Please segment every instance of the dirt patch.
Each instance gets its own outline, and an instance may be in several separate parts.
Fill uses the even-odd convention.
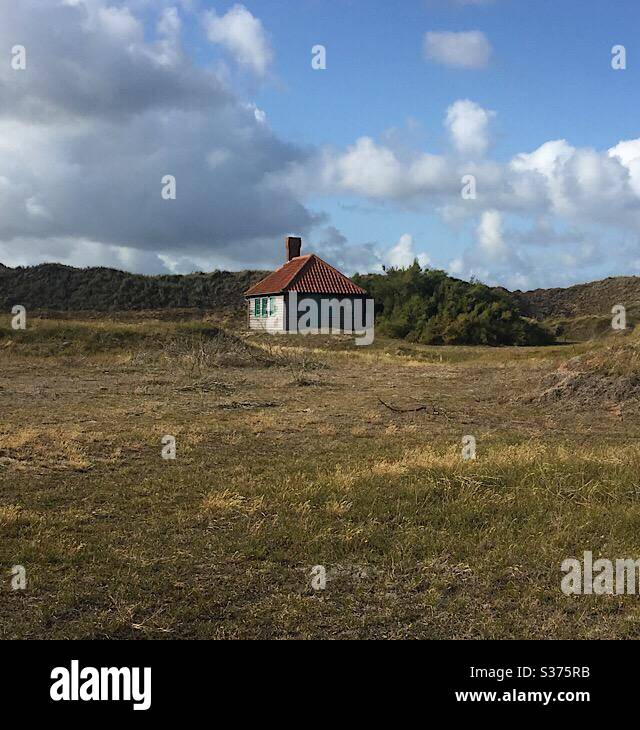
[[[573,404],[579,406],[587,404],[614,405],[626,404],[631,405],[640,405],[640,343],[636,340],[592,351],[564,362],[554,371],[543,376],[540,385],[533,393],[521,398],[524,402],[535,403],[543,403],[562,402],[564,406]]]
[[[546,379],[545,386],[537,395],[529,398],[529,402],[539,402],[572,401],[578,405],[586,403],[620,403],[640,400],[640,379],[625,377],[603,377],[599,374],[586,372],[557,372],[552,374]]]

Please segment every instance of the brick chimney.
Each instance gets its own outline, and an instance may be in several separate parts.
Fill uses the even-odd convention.
[[[290,236],[286,238],[286,244],[287,262],[294,258],[300,256],[301,248],[301,237],[292,237]]]

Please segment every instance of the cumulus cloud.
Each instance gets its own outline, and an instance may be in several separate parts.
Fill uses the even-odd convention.
[[[404,233],[394,245],[386,248],[383,243],[375,242],[355,243],[350,241],[332,225],[318,231],[314,237],[313,246],[314,251],[347,274],[373,272],[382,273],[385,266],[402,267],[410,266],[416,258],[421,266],[429,266],[431,262],[428,254],[415,252],[413,236],[409,233]]]
[[[318,230],[312,239],[313,251],[346,274],[363,273],[378,271],[382,271],[383,256],[379,249],[379,245],[374,242],[359,243],[355,242],[349,242],[345,236],[333,226],[327,226],[326,228]],[[303,240],[303,254],[306,245]]]
[[[374,242],[355,243],[350,241],[332,225],[319,230],[313,239],[313,251],[330,262],[346,274],[373,272],[382,273],[385,266],[402,267],[410,266],[417,259],[422,267],[429,266],[431,262],[430,258],[426,253],[416,252],[413,237],[410,233],[403,233],[395,244],[385,249],[384,243]]]
[[[448,108],[444,123],[454,147],[461,154],[473,156],[480,156],[484,155],[489,145],[489,128],[490,120],[495,116],[495,112],[486,110],[471,100],[466,99],[457,101]]]
[[[274,187],[303,191],[305,195],[320,194],[332,195],[338,193],[350,194],[380,201],[403,201],[415,196],[423,196],[428,193],[436,196],[447,192],[452,194],[460,188],[454,162],[436,154],[421,153],[409,158],[401,159],[394,150],[368,137],[362,137],[346,148],[343,152],[327,149],[303,162],[294,162],[288,166],[285,173],[278,172],[271,177]]]
[[[504,163],[486,158],[491,139],[490,126],[494,113],[469,100],[458,100],[447,109],[444,120],[453,149],[442,153],[396,148],[389,142],[363,137],[342,150],[327,149],[303,162],[294,162],[276,175],[279,184],[309,195],[346,195],[367,199],[370,204],[439,213],[443,222],[460,235],[474,226],[472,246],[449,262],[451,273],[519,286],[552,284],[561,285],[587,276],[598,264],[613,272],[616,265],[624,272],[627,261],[637,259],[640,236],[640,140],[625,140],[605,151],[575,147],[565,140],[551,140],[530,151],[519,153]],[[462,199],[463,177],[472,174],[476,180],[476,198]],[[406,248],[406,238],[397,249],[403,261],[411,261],[414,256],[402,255]],[[390,262],[384,251],[380,256],[381,262]],[[546,246],[544,258],[535,251]]]
[[[509,166],[518,178],[530,181],[530,190],[537,188],[537,196],[542,195],[550,211],[570,221],[579,221],[626,227],[637,231],[640,224],[639,196],[635,183],[636,159],[632,151],[638,142],[633,140],[621,143],[607,152],[602,152],[589,148],[574,148],[564,140],[555,140],[545,143],[531,153],[521,153],[512,159]]]
[[[178,8],[145,6],[156,12],[156,37],[145,38],[142,23],[128,6],[111,7],[101,0],[76,0],[65,3],[22,0],[5,13],[0,28],[0,47],[10,48],[18,37],[28,50],[28,71],[16,72],[8,64],[0,65],[0,205],[4,211],[0,221],[0,252],[8,262],[15,261],[16,240],[29,241],[33,256],[64,260],[75,255],[77,261],[124,261],[168,267],[167,260],[239,267],[274,264],[273,239],[292,229],[305,233],[321,219],[306,208],[294,191],[273,188],[268,177],[306,159],[306,153],[278,138],[267,125],[263,111],[237,97],[213,72],[193,65],[181,47],[181,16]],[[177,200],[161,199],[162,179],[166,175],[176,176]],[[95,246],[104,246],[104,259],[97,255]],[[80,256],[79,250],[93,251],[91,257]]]
[[[478,240],[480,249],[491,259],[500,259],[505,255],[507,248],[503,237],[502,226],[502,218],[499,211],[493,210],[483,212],[478,227]]]
[[[28,71],[20,72],[0,63],[0,260],[13,265],[53,259],[82,265],[101,264],[153,272],[219,268],[270,267],[283,259],[273,244],[289,231],[299,232],[313,249],[346,272],[380,270],[382,264],[410,264],[416,254],[413,239],[407,232],[396,241],[348,241],[323,215],[311,211],[306,201],[329,197],[379,211],[396,210],[438,215],[468,246],[451,261],[451,271],[508,284],[562,283],[561,278],[587,278],[584,272],[609,260],[640,260],[640,139],[620,140],[605,150],[573,146],[567,139],[547,140],[502,162],[490,158],[494,113],[467,99],[455,100],[443,114],[448,143],[440,150],[423,150],[423,143],[397,144],[391,134],[381,140],[363,135],[341,149],[304,150],[279,138],[269,127],[266,114],[249,99],[240,98],[218,72],[194,63],[182,45],[185,3],[133,0],[112,5],[106,0],[22,0],[4,13],[0,31],[0,47],[11,48],[19,37],[28,51]],[[262,24],[240,5],[221,15],[208,16],[217,28],[213,35],[241,61],[242,39],[256,35],[267,43]],[[258,56],[245,62],[258,75],[267,73],[272,51],[258,42]],[[177,200],[164,201],[160,194],[164,175],[176,176]],[[462,177],[471,174],[476,178],[476,199],[462,199]]]
[[[475,231],[474,242],[459,255],[450,261],[447,268],[454,275],[466,279],[475,278],[491,285],[501,285],[511,289],[529,289],[537,287],[566,286],[575,282],[576,271],[593,272],[592,278],[596,278],[596,272],[607,265],[607,255],[600,240],[590,230],[570,230],[565,232],[547,228],[539,222],[527,230],[517,226],[514,218],[511,227],[506,227],[504,214],[495,210],[483,211]],[[540,255],[539,248],[545,246],[544,255]]]
[[[463,255],[451,262],[451,268],[456,274],[488,280],[488,283],[496,283],[495,275],[498,271],[502,280],[507,281],[512,288],[519,288],[527,284],[529,280],[530,266],[520,255],[514,247],[509,245],[505,239],[503,215],[500,211],[492,209],[482,212],[475,234],[476,238],[475,247],[465,251]]]
[[[180,56],[180,36],[182,24],[177,7],[167,7],[161,14],[157,22],[157,32],[159,36],[158,45],[159,53],[155,55],[159,63],[167,65],[171,65],[176,63]]]
[[[259,76],[264,76],[274,56],[271,46],[264,28],[260,20],[254,16],[242,4],[235,4],[225,15],[219,16],[214,9],[209,11],[205,14],[205,27],[209,40],[222,45],[233,55],[238,62],[251,70]]]
[[[512,169],[518,171],[533,171],[538,172],[543,175],[548,179],[552,178],[559,166],[563,164],[572,157],[575,151],[564,139],[546,142],[531,153],[521,153],[515,156],[510,164]]]
[[[495,114],[468,100],[460,100],[449,106],[444,119],[456,155],[416,150],[405,155],[370,137],[361,137],[343,150],[327,149],[303,161],[295,161],[272,176],[274,188],[301,190],[306,196],[345,194],[361,197],[382,203],[391,202],[412,207],[437,208],[447,216],[447,222],[469,219],[488,209],[507,211],[529,216],[558,215],[567,221],[611,225],[640,233],[640,199],[636,186],[640,156],[640,142],[631,139],[606,151],[573,147],[564,140],[552,140],[529,152],[519,153],[504,164],[482,157],[490,143],[489,123]],[[462,177],[470,174],[476,178],[477,195],[475,199],[461,199]]]
[[[492,47],[484,33],[478,30],[460,32],[446,31],[429,31],[425,33],[423,42],[424,54],[427,59],[453,68],[472,69],[481,69],[487,67],[492,55]]]
[[[628,170],[631,187],[639,198],[640,196],[640,139],[622,141],[608,150],[609,156],[616,159]]]
[[[386,252],[385,258],[387,263],[391,266],[399,268],[410,266],[417,258],[419,265],[426,268],[430,263],[430,259],[428,255],[424,253],[417,254],[414,250],[414,245],[413,236],[408,233],[404,233],[399,239],[397,243]]]
[[[528,261],[522,257],[516,249],[508,244],[505,238],[503,214],[496,210],[487,210],[482,213],[475,232],[475,241],[473,245],[449,263],[448,269],[452,274],[466,279],[475,278],[490,284],[500,283],[514,289],[519,288],[527,288],[531,281],[531,267]]]

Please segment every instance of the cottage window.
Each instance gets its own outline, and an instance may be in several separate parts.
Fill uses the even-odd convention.
[[[254,316],[259,318],[260,314],[260,299],[255,297],[254,302]]]
[[[262,312],[261,310],[261,315],[262,317],[266,317],[268,316],[267,312],[268,298],[264,297],[266,298],[262,298],[261,302]]]
[[[269,315],[272,316],[276,313],[276,302],[274,297],[270,297],[269,302]]]

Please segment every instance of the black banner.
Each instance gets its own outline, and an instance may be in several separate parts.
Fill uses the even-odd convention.
[[[624,658],[634,648],[623,642],[417,642],[401,647],[394,643],[353,646],[332,642],[321,646],[287,646],[280,642],[271,645],[223,642],[5,642],[0,673],[2,693],[11,706],[47,712],[49,719],[68,714],[99,717],[116,713],[129,715],[134,724],[167,712],[237,710],[286,708],[324,717],[344,702],[366,715],[383,706],[403,713],[412,707],[421,712],[442,708],[454,716],[483,715],[590,717],[611,711],[612,705],[633,697],[634,676]]]

